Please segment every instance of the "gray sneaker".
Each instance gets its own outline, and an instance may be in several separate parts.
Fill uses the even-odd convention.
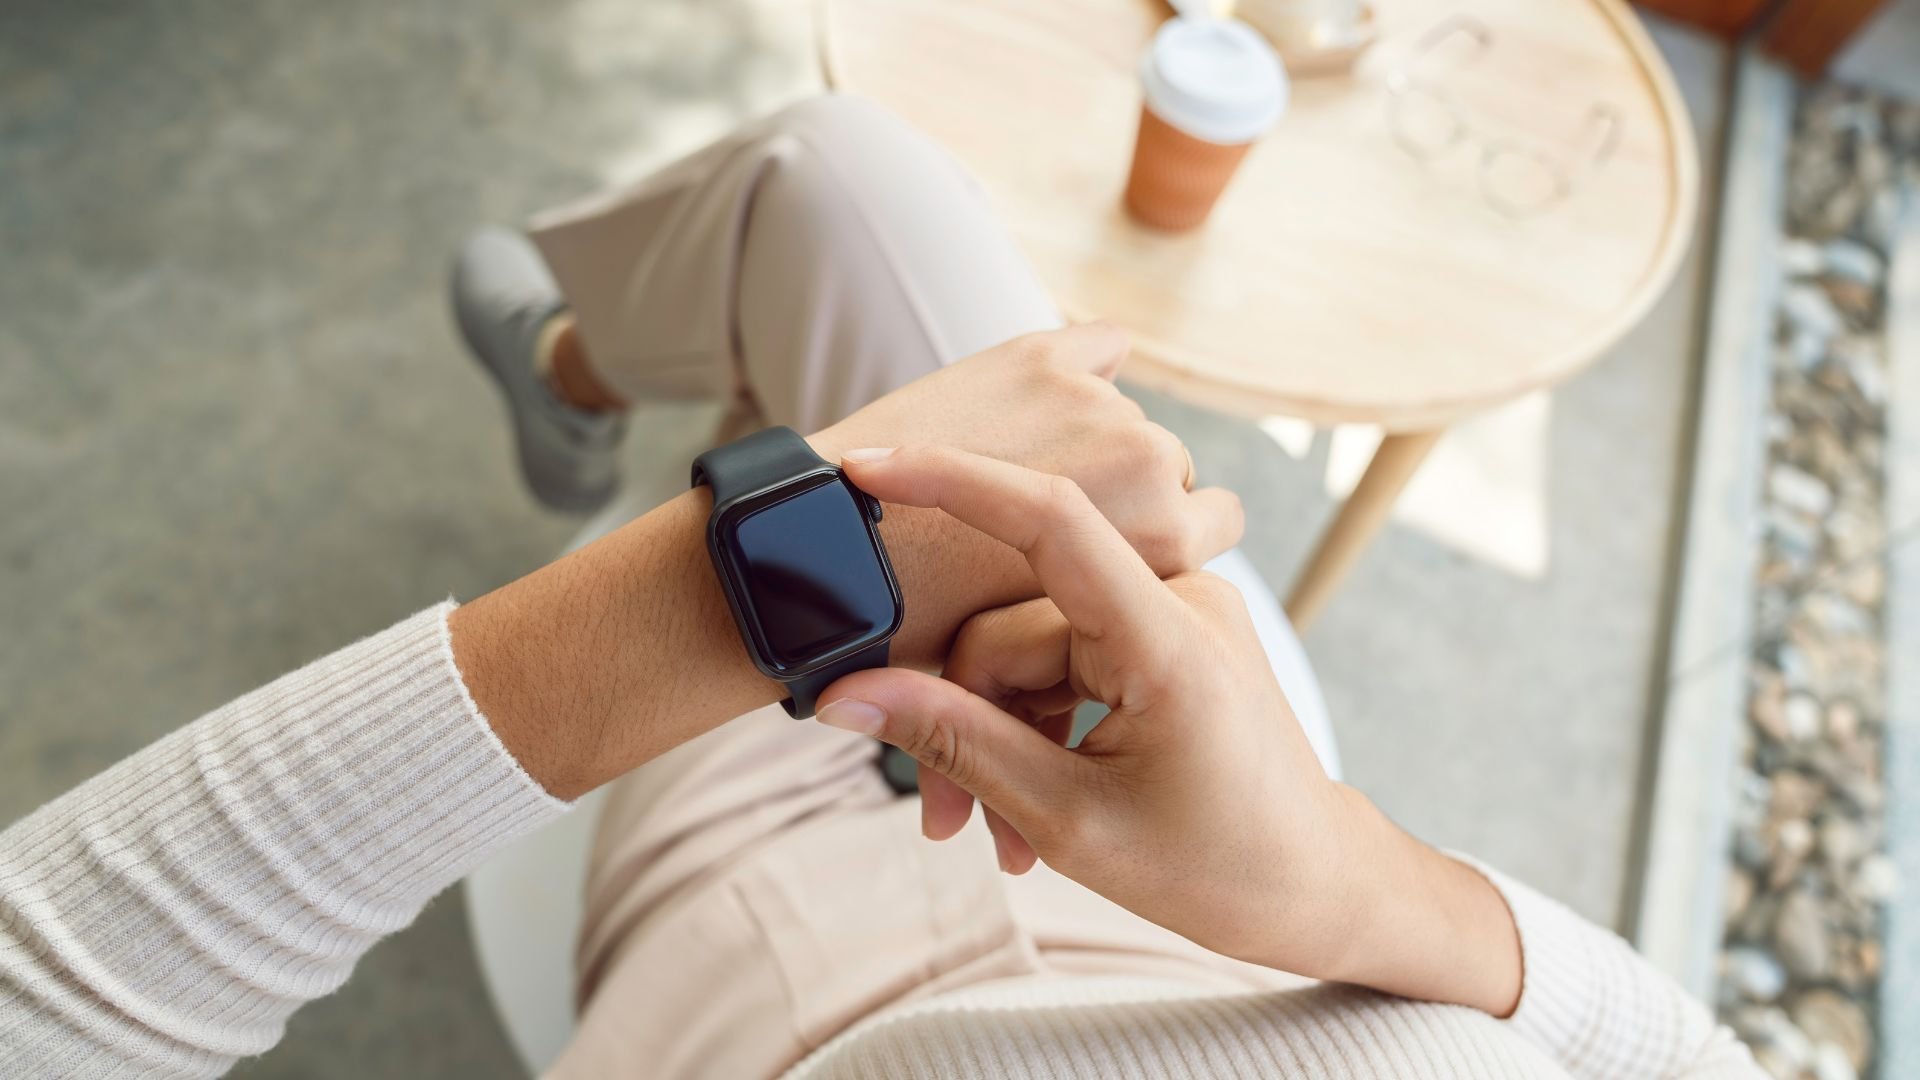
[[[521,469],[531,491],[542,504],[559,511],[586,515],[610,501],[619,484],[618,452],[626,427],[624,414],[581,410],[558,399],[534,368],[534,355],[540,331],[566,304],[542,259],[529,240],[520,233],[489,227],[470,235],[454,263],[451,286],[454,314],[470,352],[502,391],[512,421]]]

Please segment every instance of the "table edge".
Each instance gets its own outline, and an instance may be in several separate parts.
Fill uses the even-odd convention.
[[[1333,401],[1284,394],[1219,375],[1197,373],[1202,366],[1191,353],[1134,331],[1135,351],[1122,375],[1132,381],[1194,404],[1253,419],[1276,414],[1296,417],[1323,426],[1351,423],[1378,425],[1391,433],[1439,428],[1471,413],[1562,382],[1592,363],[1639,324],[1671,283],[1693,237],[1699,211],[1700,163],[1692,118],[1671,71],[1642,22],[1623,0],[1588,0],[1605,14],[1648,78],[1658,105],[1665,115],[1673,193],[1660,242],[1635,292],[1608,319],[1535,370],[1505,386],[1411,404],[1383,405],[1361,401]],[[832,32],[834,0],[813,0],[816,51],[824,82],[833,91],[848,92]],[[1088,313],[1068,310],[1069,321],[1086,321]]]

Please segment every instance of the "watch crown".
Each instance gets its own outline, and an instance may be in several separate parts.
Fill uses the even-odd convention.
[[[862,493],[861,497],[865,501],[868,515],[873,522],[877,524],[882,521],[883,517],[882,503],[872,496]]]

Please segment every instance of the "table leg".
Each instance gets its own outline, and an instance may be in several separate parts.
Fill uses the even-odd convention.
[[[1322,534],[1311,557],[1295,581],[1285,607],[1291,622],[1302,632],[1313,621],[1389,513],[1395,499],[1443,432],[1438,430],[1387,435],[1379,445],[1358,484]]]

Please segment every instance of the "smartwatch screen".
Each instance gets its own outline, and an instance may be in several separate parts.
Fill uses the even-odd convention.
[[[896,618],[894,593],[882,566],[862,508],[847,484],[835,478],[741,517],[734,531],[734,543],[756,618],[772,661],[780,667],[796,667],[847,644],[886,633]]]

